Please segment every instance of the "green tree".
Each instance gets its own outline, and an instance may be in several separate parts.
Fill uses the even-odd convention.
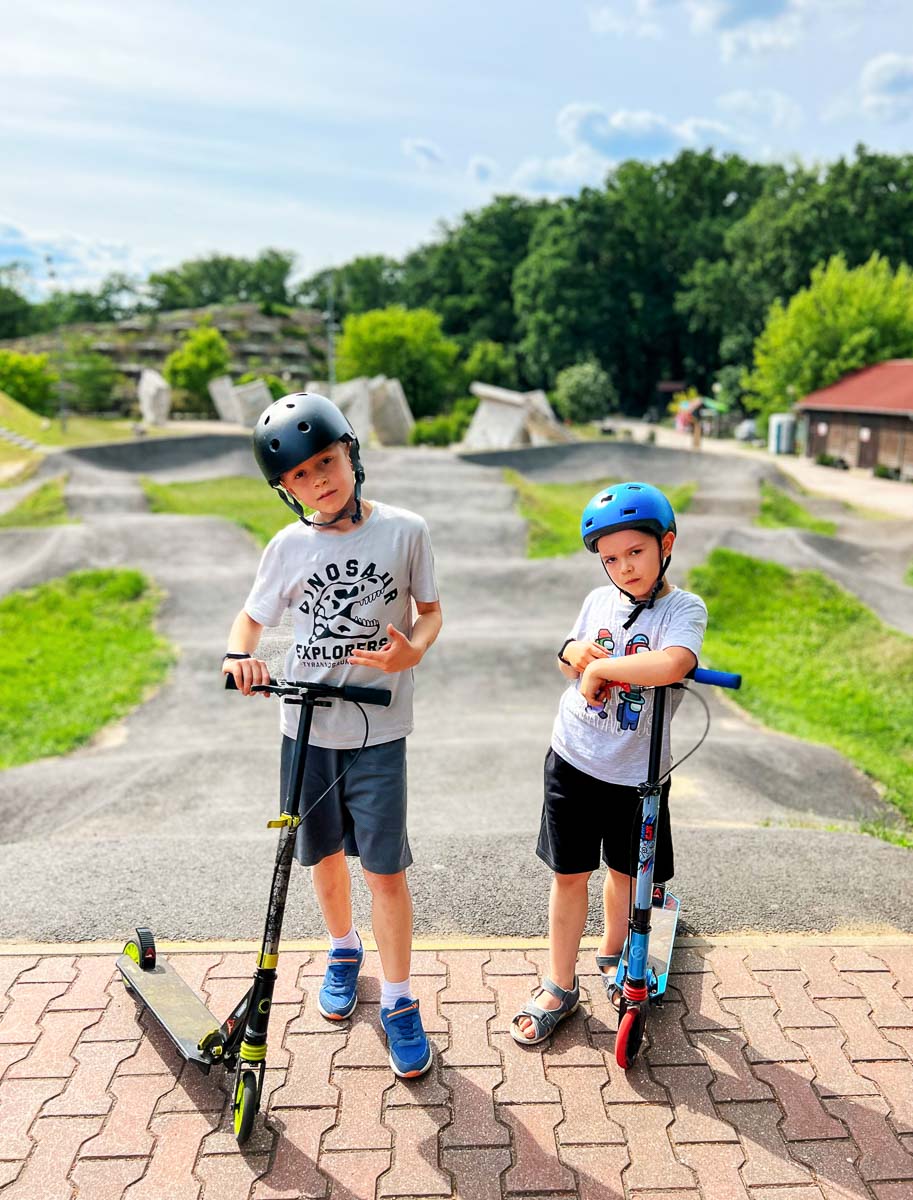
[[[288,280],[296,258],[292,253],[267,248],[254,259],[217,255],[183,262],[173,269],[151,274],[148,281],[148,290],[153,306],[159,310],[202,307],[219,303],[250,302],[286,305],[290,300]]]
[[[556,381],[554,401],[558,415],[563,419],[578,423],[595,420],[618,408],[618,397],[609,375],[594,358],[566,368],[559,373]]]
[[[209,380],[226,373],[230,360],[229,347],[220,332],[205,322],[186,334],[178,348],[169,355],[164,364],[163,372],[170,385],[182,391],[202,406],[201,411],[211,412],[212,406],[207,387]]]
[[[33,307],[23,292],[24,276],[23,270],[16,262],[0,267],[0,339],[9,339],[25,336],[33,329]]]
[[[888,260],[875,254],[862,266],[850,270],[841,254],[813,270],[810,285],[796,293],[786,305],[775,300],[754,350],[754,368],[747,380],[746,405],[765,417],[775,410],[788,408],[793,400],[830,384],[852,371],[891,358],[913,356],[913,269],[902,263],[894,273]]]
[[[438,240],[409,254],[402,265],[401,292],[404,303],[412,307],[429,307],[441,315],[444,332],[456,338],[465,349],[484,339],[512,346],[519,337],[513,301],[513,274],[528,252],[530,236],[538,216],[552,206],[548,201],[531,202],[516,196],[501,196],[477,212],[466,212],[455,226],[441,225]]]
[[[382,255],[358,257],[341,267],[323,270],[301,284],[295,293],[297,302],[324,312],[329,310],[331,298],[335,319],[342,320],[347,316],[390,306],[400,300],[400,268],[394,260]]]
[[[0,391],[6,392],[10,397],[34,411],[44,415],[50,415],[54,408],[54,389],[58,377],[50,364],[48,354],[32,354],[0,349]]]
[[[109,358],[90,349],[90,339],[71,339],[65,350],[59,370],[61,378],[66,385],[67,405],[78,412],[105,412],[114,408],[114,392],[122,377]]]
[[[348,316],[337,349],[337,366],[340,379],[381,374],[399,378],[415,415],[419,417],[440,412],[459,389],[461,381],[456,367],[459,346],[442,333],[440,316],[428,310],[408,310],[401,306]]]
[[[773,165],[767,168],[763,191],[752,208],[727,231],[722,255],[704,255],[684,279],[677,306],[693,330],[703,329],[707,338],[718,342],[720,362],[748,366],[753,344],[762,329],[771,305],[777,298],[783,302],[807,285],[813,268],[839,252],[851,268],[865,263],[875,247],[893,266],[913,261],[913,155],[876,154],[860,144],[852,161],[841,158],[823,170]]]
[[[642,411],[653,399],[658,380],[690,374],[702,386],[708,386],[717,365],[717,337],[705,338],[699,322],[691,328],[675,302],[684,277],[700,259],[721,256],[727,230],[750,210],[761,190],[767,169],[736,156],[684,151],[671,161],[652,164],[627,160],[609,174],[604,189],[588,189],[541,215],[530,239],[530,252],[514,275],[514,300],[522,334],[521,349],[528,375],[550,387],[560,370],[592,355],[611,373],[627,411]]]
[[[84,323],[115,322],[142,310],[143,302],[140,283],[136,279],[122,273],[111,273],[101,282],[96,290],[56,290],[33,308],[32,323],[34,329],[42,331],[69,325]]]
[[[515,354],[512,350],[499,343],[486,339],[473,346],[465,362],[464,371],[467,383],[478,381],[515,390],[518,386],[518,368]]]

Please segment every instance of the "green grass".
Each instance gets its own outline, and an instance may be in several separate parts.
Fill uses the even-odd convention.
[[[910,564],[904,577],[904,582],[909,586],[913,587],[913,563]]]
[[[881,785],[887,798],[908,821],[913,821],[913,639],[886,627],[868,608],[817,571],[793,571],[718,547],[704,565],[693,570],[688,585],[706,600],[711,617],[704,645],[707,661],[718,669],[743,673],[743,687],[733,698],[771,728],[834,748]]]
[[[761,509],[755,524],[766,527],[792,527],[806,529],[815,533],[831,536],[836,532],[837,525],[832,521],[816,518],[806,509],[790,497],[788,493],[762,480],[761,485]]]
[[[34,472],[42,460],[42,456],[38,453],[14,445],[0,437],[0,487],[9,487],[25,482]]]
[[[581,514],[587,503],[598,490],[618,481],[605,479],[568,483],[535,483],[515,470],[505,469],[503,478],[517,491],[517,506],[521,516],[527,521],[528,531],[527,556],[531,558],[550,557],[574,553],[582,548],[580,529]],[[677,513],[685,512],[697,489],[697,484],[689,483],[663,490]]]
[[[65,503],[64,494],[65,475],[61,475],[45,482],[20,501],[18,505],[0,516],[0,528],[44,526],[71,522]]]
[[[84,416],[72,415],[67,418],[66,431],[62,431],[59,418],[46,419],[14,400],[0,390],[0,425],[16,433],[29,438],[43,446],[53,446],[66,447],[129,439],[134,436],[133,429],[134,422],[126,419],[106,419]],[[147,433],[159,434],[164,431],[148,428]]]
[[[42,757],[67,753],[88,741],[102,726],[125,715],[162,681],[174,657],[171,648],[153,629],[161,595],[139,572],[132,570],[81,571],[25,591],[15,592],[0,600],[0,642],[3,646],[4,671],[0,674],[0,769],[14,766]]]
[[[253,535],[264,546],[275,533],[291,522],[293,515],[272,490],[262,481],[246,477],[224,477],[217,479],[189,483],[161,484],[144,477],[141,482],[153,512],[203,516],[218,516],[234,521]]]

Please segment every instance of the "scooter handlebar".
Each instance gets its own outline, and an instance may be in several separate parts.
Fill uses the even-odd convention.
[[[269,685],[254,685],[251,690],[255,692],[272,694],[282,696],[309,693],[315,696],[328,699],[336,698],[348,701],[385,707],[390,706],[392,695],[389,689],[372,688],[353,685],[336,686],[314,683],[293,683],[283,684],[271,678]],[[225,674],[225,690],[238,690],[232,674]]]
[[[702,684],[717,686],[734,690],[738,690],[741,686],[742,680],[741,674],[730,673],[696,667],[689,673],[688,678]]]

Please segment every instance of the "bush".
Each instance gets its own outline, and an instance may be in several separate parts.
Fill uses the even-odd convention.
[[[464,368],[467,384],[477,381],[511,389],[516,389],[518,385],[518,371],[516,358],[513,352],[502,344],[491,340],[482,340],[473,346],[467,358]]]
[[[0,389],[24,406],[42,415],[51,415],[55,408],[54,389],[58,377],[50,366],[47,354],[31,354],[8,350],[0,350]]]
[[[230,359],[227,343],[219,331],[207,324],[202,324],[185,336],[178,348],[169,355],[164,364],[163,372],[170,385],[183,393],[198,405],[196,411],[215,412],[207,388],[209,380],[226,373]],[[174,406],[178,412],[190,408],[184,397],[177,397]]]
[[[879,478],[895,480],[899,480],[901,476],[899,467],[889,467],[883,464],[879,463],[874,466],[873,471],[874,476]]]
[[[462,441],[478,405],[478,400],[474,397],[465,397],[456,402],[450,412],[433,417],[422,418],[417,421],[410,435],[410,445],[426,444],[444,446]]]
[[[558,414],[563,419],[577,424],[597,419],[618,408],[618,397],[610,377],[595,359],[590,359],[562,370],[557,376],[554,399],[554,405]]]
[[[265,374],[254,371],[249,371],[239,377],[237,384],[241,385],[259,380],[263,381],[269,389],[274,400],[281,398],[294,390],[291,384],[285,382],[274,374]]]
[[[459,346],[442,333],[440,316],[426,309],[409,310],[399,305],[347,317],[338,346],[338,376],[340,380],[383,374],[400,380],[413,411],[419,417],[434,415],[446,408],[460,384],[456,363],[459,355]]]
[[[121,379],[120,374],[112,362],[105,356],[89,349],[87,343],[76,343],[67,348],[67,357],[61,368],[61,377],[66,387],[67,406],[78,412],[91,413],[110,411],[114,408],[114,391]]]

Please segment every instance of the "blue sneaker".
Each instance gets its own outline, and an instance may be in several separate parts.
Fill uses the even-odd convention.
[[[394,1008],[381,1008],[381,1021],[388,1040],[389,1060],[394,1073],[401,1078],[412,1078],[420,1076],[428,1071],[432,1062],[432,1050],[423,1028],[419,1011],[419,1000],[404,998]]]
[[[318,995],[317,1005],[321,1015],[330,1020],[343,1020],[351,1015],[357,1004],[357,978],[364,959],[364,949],[360,944],[357,949],[331,949],[328,953],[327,966],[324,980]]]

